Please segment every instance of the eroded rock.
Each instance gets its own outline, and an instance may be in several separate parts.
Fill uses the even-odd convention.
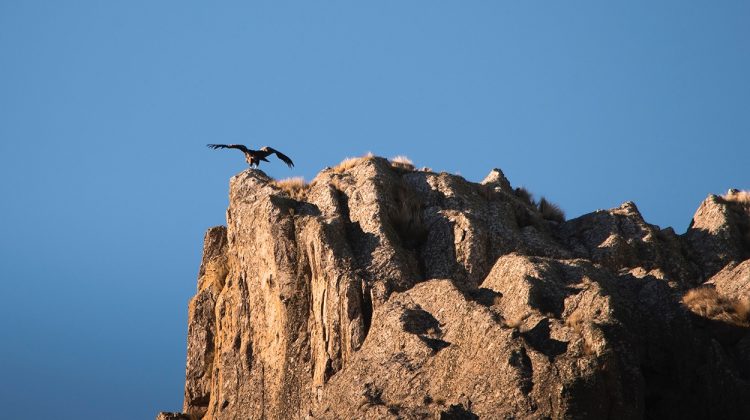
[[[206,234],[196,296],[190,301],[184,415],[194,419],[339,418],[750,418],[750,338],[745,330],[730,336],[680,302],[684,293],[716,274],[707,284],[728,297],[747,295],[750,276],[743,228],[749,224],[738,207],[710,198],[701,206],[688,233],[684,237],[645,222],[633,202],[559,224],[545,220],[537,209],[517,197],[501,171],[495,170],[479,185],[455,175],[395,168],[385,159],[365,156],[342,167],[323,170],[295,200],[259,170],[247,170],[231,179],[227,226],[210,229]]]
[[[686,236],[693,258],[698,261],[703,270],[704,278],[708,279],[731,262],[738,263],[750,257],[750,236],[748,236],[748,221],[750,217],[750,213],[746,207],[716,195],[711,195],[701,203],[692,220]]]

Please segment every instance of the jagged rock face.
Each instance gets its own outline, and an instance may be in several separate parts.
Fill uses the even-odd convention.
[[[510,183],[507,179],[502,171],[498,168],[494,168],[485,178],[481,183],[483,185],[487,185],[497,190],[504,191],[508,193],[512,193],[512,188]]]
[[[707,283],[715,286],[719,293],[726,296],[742,297],[746,296],[750,297],[750,258],[741,263],[731,263],[724,267],[724,269],[712,277]]]
[[[694,263],[687,258],[686,248],[671,228],[662,230],[657,226],[646,223],[633,202],[627,202],[614,209],[597,211],[566,222],[558,231],[562,240],[574,253],[577,257],[589,259],[612,270],[626,270],[639,269],[668,280],[674,288],[694,286],[698,275],[698,270]]]
[[[226,228],[222,226],[212,228],[207,231],[204,239],[203,256],[199,272],[198,285],[198,292],[189,303],[188,348],[186,367],[186,378],[185,399],[183,409],[198,416],[203,416],[210,400],[212,384],[212,374],[215,351],[216,321],[215,311],[217,297],[222,290],[228,269],[226,254],[227,242]]]
[[[704,277],[709,278],[731,262],[740,262],[750,257],[750,234],[749,230],[750,210],[742,205],[728,201],[716,195],[710,195],[700,206],[694,216],[686,235],[694,259],[698,261],[703,269]]]
[[[616,411],[623,417],[632,418],[643,412],[641,377],[621,368],[633,352],[626,340],[613,336],[611,343],[603,331],[606,326],[617,329],[611,314],[615,310],[610,299],[598,293],[598,284],[583,273],[611,281],[606,274],[591,266],[579,267],[577,261],[558,262],[548,259],[511,255],[500,259],[481,289],[460,290],[451,280],[429,280],[404,293],[396,294],[374,316],[373,331],[351,366],[331,380],[313,417],[334,418],[358,417],[363,418],[434,418],[456,409],[484,418],[533,417],[567,417],[584,412],[595,418],[603,418]],[[577,297],[592,306],[580,309],[578,299],[568,299],[568,310],[579,321],[568,326],[562,313],[556,318],[546,316],[528,303],[534,287],[527,279],[528,272],[553,263],[571,268],[569,284],[580,288]],[[503,319],[503,314],[527,311],[521,325]],[[556,295],[564,307],[565,294]],[[593,320],[600,322],[595,328]]]
[[[232,178],[226,227],[211,228],[206,234],[196,296],[190,302],[184,413],[196,419],[293,418],[750,418],[748,375],[750,338],[724,342],[679,303],[682,292],[699,283],[724,260],[729,266],[710,281],[724,294],[750,294],[750,269],[741,260],[746,243],[727,245],[737,253],[711,254],[726,236],[712,235],[717,244],[707,249],[692,230],[684,237],[645,222],[632,202],[610,211],[600,211],[561,224],[544,220],[536,209],[516,197],[502,172],[494,169],[482,184],[471,183],[458,176],[395,168],[382,158],[367,158],[345,170],[327,169],[311,182],[304,201],[293,200],[260,170],[248,170]],[[692,229],[702,229],[707,225],[697,216]],[[717,224],[745,223],[724,218]]]

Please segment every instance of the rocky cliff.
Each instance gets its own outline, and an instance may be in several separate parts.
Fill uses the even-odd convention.
[[[700,206],[686,235],[646,223],[633,202],[563,222],[552,220],[510,186],[500,170],[494,170],[480,185],[447,173],[432,173],[371,156],[323,171],[308,185],[293,190],[252,169],[231,178],[227,226],[212,228],[206,233],[196,295],[190,302],[184,414],[160,414],[161,418],[226,419],[475,418],[750,418],[750,260],[750,201],[710,195]]]

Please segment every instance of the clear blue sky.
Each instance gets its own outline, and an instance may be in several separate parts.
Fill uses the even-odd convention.
[[[76,418],[145,419],[181,407],[184,374],[187,301],[194,292],[204,229],[224,222],[229,177],[246,167],[238,151],[209,151],[204,144],[226,142],[276,146],[297,161],[293,171],[276,162],[264,167],[272,177],[314,176],[321,168],[369,151],[386,157],[405,153],[418,164],[480,180],[493,166],[502,168],[512,182],[559,203],[570,217],[634,200],[649,221],[683,232],[699,203],[709,193],[723,193],[729,187],[750,188],[750,1],[629,1],[625,2],[433,1],[129,1],[125,2],[0,0],[0,277],[2,284],[0,315],[0,402],[5,418]]]

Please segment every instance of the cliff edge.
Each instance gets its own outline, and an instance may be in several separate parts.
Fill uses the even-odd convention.
[[[322,171],[309,185],[293,187],[272,180],[259,170],[247,170],[231,178],[227,226],[213,227],[206,233],[196,295],[190,301],[184,413],[160,413],[161,419],[518,418],[750,418],[750,208],[749,201],[710,195],[700,206],[686,235],[646,223],[633,202],[563,222],[547,215],[515,189],[497,168],[480,184],[455,175],[418,170],[372,156]]]

